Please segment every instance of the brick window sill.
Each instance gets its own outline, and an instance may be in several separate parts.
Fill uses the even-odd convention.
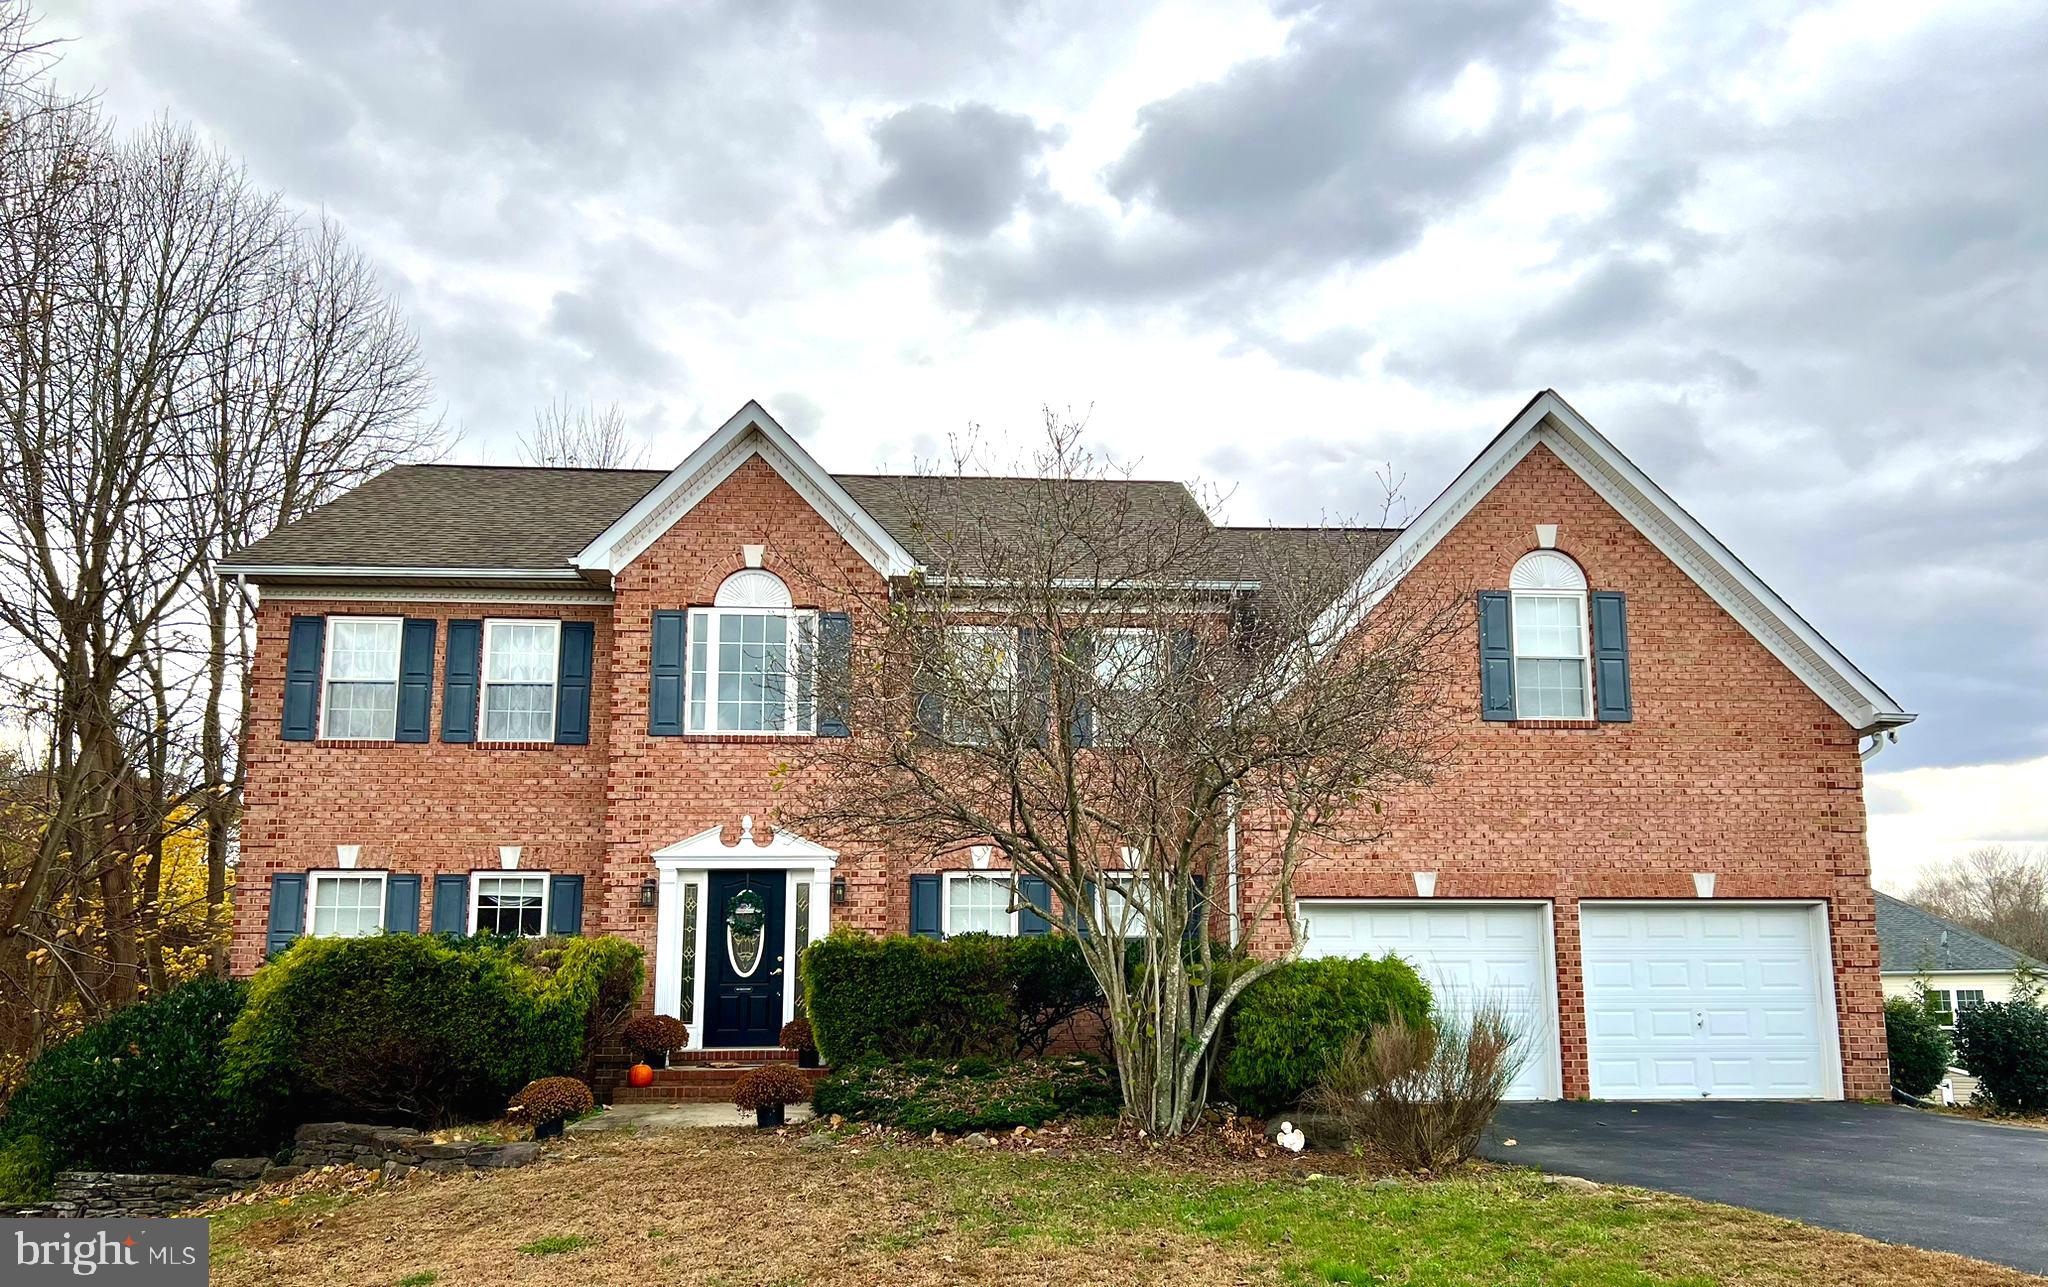
[[[1519,729],[1560,730],[1595,730],[1602,727],[1601,721],[1592,719],[1518,719],[1512,722],[1512,726]]]
[[[393,739],[372,739],[318,738],[311,743],[314,747],[356,750],[387,750],[394,749],[407,750],[432,744],[428,742],[400,742]]]
[[[687,733],[682,738],[685,742],[700,744],[804,744],[818,740],[815,735],[807,734],[788,735],[752,733]]]

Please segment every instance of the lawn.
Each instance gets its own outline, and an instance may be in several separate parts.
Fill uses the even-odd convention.
[[[1370,1177],[1317,1174],[1332,1161],[1315,1157],[1193,1166],[1087,1154],[1065,1157],[915,1144],[842,1143],[822,1149],[752,1132],[695,1130],[640,1140],[572,1141],[559,1163],[319,1200],[311,1196],[238,1210],[215,1225],[213,1281],[220,1284],[333,1284],[350,1287],[544,1283],[636,1287],[651,1283],[826,1284],[997,1282],[1233,1284],[1360,1283],[1415,1285],[1845,1284],[1997,1287],[2048,1281],[1958,1257],[1900,1248],[1743,1211],[1630,1190],[1568,1191],[1525,1172],[1497,1170],[1428,1183],[1376,1184]]]

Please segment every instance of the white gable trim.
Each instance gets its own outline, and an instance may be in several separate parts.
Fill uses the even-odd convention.
[[[578,570],[615,575],[642,553],[751,457],[761,457],[884,577],[905,576],[917,566],[909,553],[858,504],[756,401],[750,400],[648,493],[570,561]]]
[[[775,831],[766,845],[756,843],[752,834],[752,817],[744,818],[740,841],[730,846],[722,842],[722,826],[714,826],[653,852],[652,858],[657,868],[684,867],[695,869],[812,868],[825,873],[836,865],[837,851],[782,830]]]
[[[1904,710],[1614,446],[1553,391],[1545,390],[1535,398],[1423,512],[1381,556],[1322,624],[1319,638],[1337,638],[1350,629],[1443,539],[1539,443],[1546,446],[1856,730],[1866,733],[1907,724],[1916,717]]]

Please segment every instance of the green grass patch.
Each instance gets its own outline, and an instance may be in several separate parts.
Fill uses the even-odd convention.
[[[517,1248],[520,1254],[537,1256],[561,1254],[577,1251],[591,1244],[589,1240],[579,1235],[553,1235],[536,1239]]]
[[[438,1272],[430,1270],[408,1275],[397,1280],[396,1287],[431,1287],[439,1278]]]

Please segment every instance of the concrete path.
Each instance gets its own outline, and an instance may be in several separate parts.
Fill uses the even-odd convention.
[[[688,1127],[736,1127],[753,1125],[754,1114],[727,1104],[687,1103],[639,1103],[612,1106],[599,1113],[571,1124],[564,1129],[568,1134],[613,1132],[650,1133]],[[809,1120],[812,1115],[811,1105],[804,1103],[788,1105],[787,1123],[793,1125]]]

